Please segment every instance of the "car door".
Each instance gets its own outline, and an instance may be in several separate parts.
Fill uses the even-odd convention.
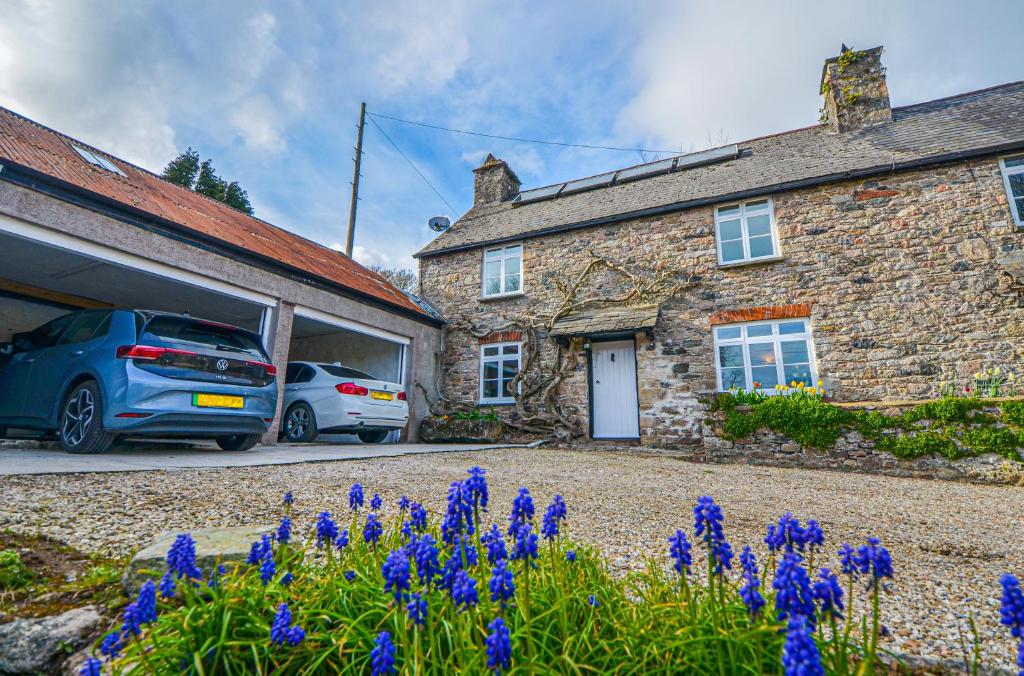
[[[78,316],[77,313],[62,316],[20,337],[15,342],[15,352],[6,366],[0,370],[0,416],[7,417],[40,418],[45,417],[46,412],[37,412],[32,404],[32,399],[34,383],[33,378],[37,364]]]
[[[93,310],[79,313],[59,336],[55,344],[44,351],[35,362],[28,390],[29,415],[48,418],[55,424],[53,416],[57,414],[58,401],[68,380],[79,373],[86,355],[95,344],[105,334],[111,314],[109,310]]]

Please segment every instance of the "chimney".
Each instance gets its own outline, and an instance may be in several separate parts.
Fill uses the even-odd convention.
[[[519,193],[520,181],[507,163],[488,154],[482,165],[474,170],[474,206],[482,204],[504,201],[513,197]]]
[[[836,132],[849,132],[893,120],[885,75],[885,69],[881,64],[882,46],[862,51],[851,50],[844,43],[839,56],[826,60],[823,70],[820,91],[824,98],[821,121]]]

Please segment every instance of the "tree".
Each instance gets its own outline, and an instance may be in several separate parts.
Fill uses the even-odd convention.
[[[395,286],[404,291],[410,293],[416,293],[418,285],[418,277],[416,272],[412,270],[403,268],[391,268],[381,265],[371,265],[367,267],[372,271],[382,276]]]
[[[180,154],[167,165],[162,175],[165,180],[225,204],[252,216],[253,210],[246,191],[235,180],[230,183],[218,176],[210,159],[200,162],[199,153],[190,147],[186,151]]]
[[[187,189],[192,190],[195,181],[200,168],[200,162],[198,152],[189,147],[186,151],[180,154],[167,165],[162,174],[163,178],[168,181]]]

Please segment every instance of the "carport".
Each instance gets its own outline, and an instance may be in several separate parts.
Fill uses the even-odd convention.
[[[365,372],[380,380],[406,384],[405,353],[410,342],[409,338],[298,305],[295,309],[289,353],[289,361],[337,362]]]
[[[57,316],[79,308],[112,307],[172,311],[234,325],[261,333],[266,341],[270,312],[275,303],[274,298],[212,278],[158,263],[141,257],[0,215],[0,341],[9,340],[13,333],[31,330]]]

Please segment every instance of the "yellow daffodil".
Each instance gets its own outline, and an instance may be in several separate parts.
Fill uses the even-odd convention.
[[[1001,368],[999,367],[997,367],[993,369],[993,375],[998,376],[1001,374]]]
[[[1008,374],[1008,380],[1011,381],[1011,382],[1015,380],[1015,374],[1012,372]]]
[[[976,380],[980,380],[984,377],[983,373],[979,372],[974,373],[974,377]]]
[[[817,382],[817,386],[820,388],[823,388],[823,380],[819,379]]]
[[[790,383],[790,387],[794,388],[797,387],[797,383],[795,380]]]
[[[815,387],[809,387],[811,388],[807,388],[807,393],[810,395],[815,395],[817,391]]]

